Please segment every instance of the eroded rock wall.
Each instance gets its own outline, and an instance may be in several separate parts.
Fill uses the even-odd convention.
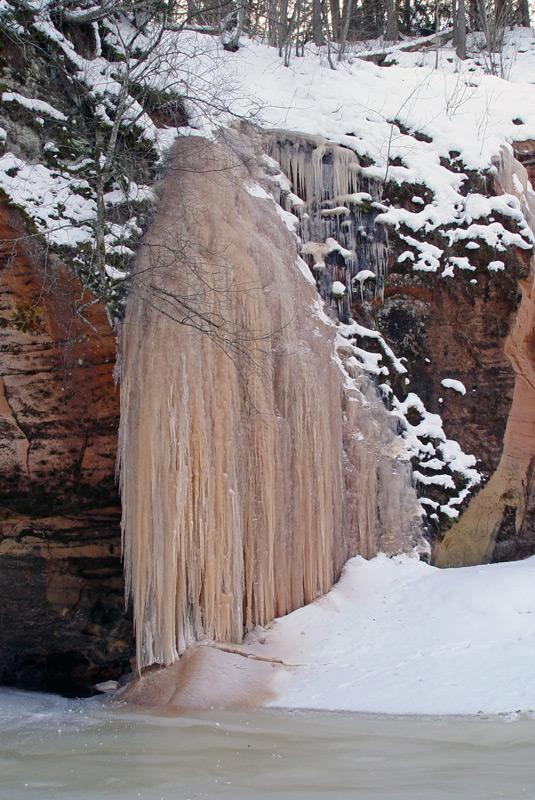
[[[426,518],[433,556],[442,564],[464,564],[523,557],[534,552],[531,489],[535,449],[532,415],[533,330],[532,267],[533,239],[533,193],[528,181],[535,147],[526,141],[515,151],[505,146],[500,162],[486,172],[460,171],[456,158],[444,159],[440,167],[460,187],[457,202],[444,228],[436,225],[431,216],[441,204],[436,197],[427,226],[422,226],[419,211],[430,199],[425,186],[370,180],[366,168],[352,151],[317,137],[303,137],[274,130],[267,143],[291,183],[282,187],[281,203],[297,217],[302,249],[324,300],[339,319],[351,353],[375,377],[409,447],[419,496]],[[482,500],[469,501],[473,495],[483,498],[493,492],[492,513],[488,504],[473,513]],[[453,536],[455,555],[443,557]],[[506,462],[510,475],[505,479],[502,468]],[[385,243],[385,224],[388,228],[388,247]]]
[[[437,552],[437,562],[442,567],[526,557],[535,553],[535,488],[534,475],[535,453],[535,291],[534,287],[535,261],[532,257],[527,266],[526,275],[518,282],[521,298],[513,323],[503,344],[503,351],[514,372],[514,391],[505,429],[500,459],[488,482],[469,505],[463,516],[447,533]],[[503,150],[499,172],[499,187],[518,197],[525,210],[526,217],[532,224],[535,220],[535,200],[529,185],[529,174],[508,150]],[[529,152],[524,142],[523,154]]]
[[[91,690],[93,683],[119,675],[127,666],[132,646],[130,622],[125,615],[119,527],[120,507],[114,480],[119,393],[114,385],[115,341],[103,308],[60,263],[50,261],[32,245],[18,212],[5,206],[0,209],[0,272],[2,287],[0,298],[0,593],[0,683],[79,694]]]
[[[464,451],[476,455],[483,480],[479,491],[450,527],[430,525],[435,563],[445,567],[522,558],[535,553],[535,502],[534,495],[535,423],[535,376],[533,262],[532,252],[510,247],[500,255],[505,268],[490,272],[487,265],[493,256],[484,246],[469,254],[475,269],[468,280],[444,279],[433,273],[415,272],[410,265],[399,264],[398,258],[405,245],[392,236],[384,301],[366,312],[400,357],[405,357],[410,365],[411,384],[431,412],[440,414],[447,435],[460,443]],[[527,218],[533,224],[533,199],[528,183],[535,161],[535,142],[524,142],[515,146],[514,153],[504,149],[496,180],[487,187],[488,195],[506,193],[517,197]],[[442,385],[444,377],[463,382],[467,392],[464,396]]]

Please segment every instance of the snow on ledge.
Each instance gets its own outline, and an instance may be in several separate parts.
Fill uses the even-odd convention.
[[[446,378],[441,380],[441,384],[444,388],[448,388],[464,396],[466,393],[466,389],[464,385],[461,381],[454,379]]]

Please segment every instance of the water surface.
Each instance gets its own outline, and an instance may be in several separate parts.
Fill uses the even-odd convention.
[[[100,698],[80,701],[0,689],[0,800],[305,800],[446,800],[535,799],[535,719],[519,716],[492,718],[418,718],[320,712],[206,712],[178,718],[135,713],[122,707],[113,707]]]

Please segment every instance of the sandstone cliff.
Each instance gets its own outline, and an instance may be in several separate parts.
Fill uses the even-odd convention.
[[[532,256],[527,262],[518,282],[520,298],[516,313],[509,323],[506,337],[495,337],[494,342],[509,362],[509,369],[514,375],[514,386],[500,450],[500,459],[488,482],[471,502],[462,517],[447,533],[438,550],[436,562],[439,566],[452,566],[522,558],[535,552],[535,485],[534,476],[535,454],[535,293],[534,288],[535,260]],[[535,201],[528,187],[529,176],[527,170],[505,149],[501,158],[497,189],[516,195],[524,206],[526,216],[531,222],[535,221]],[[519,150],[520,157],[529,162],[535,152],[535,142],[524,142]]]
[[[114,479],[119,392],[114,385],[115,341],[104,310],[63,266],[47,263],[43,253],[31,248],[19,213],[3,205],[0,211],[0,272],[2,284],[0,303],[0,458],[2,477],[0,496],[0,683],[77,693],[89,689],[95,682],[119,675],[127,666],[132,644],[129,620],[125,617],[119,528],[120,510]]]

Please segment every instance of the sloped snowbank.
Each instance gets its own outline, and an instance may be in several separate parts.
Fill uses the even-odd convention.
[[[281,659],[288,664],[297,665],[276,671],[274,682],[276,697],[269,705],[278,707],[324,709],[404,714],[457,714],[498,713],[535,710],[535,682],[532,677],[535,660],[535,557],[524,561],[441,571],[412,557],[378,557],[368,562],[359,557],[349,561],[338,584],[326,595],[310,605],[274,622],[272,629],[266,632],[264,644],[254,643],[248,649],[258,655]]]

